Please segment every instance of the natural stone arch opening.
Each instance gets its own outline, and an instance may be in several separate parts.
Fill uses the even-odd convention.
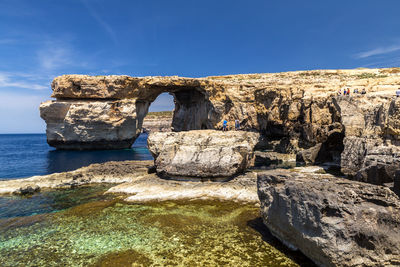
[[[173,96],[174,106],[171,128],[172,131],[183,131],[205,129],[213,129],[214,125],[213,121],[215,116],[213,111],[214,109],[212,104],[208,98],[207,94],[202,88],[183,86],[176,86],[174,87],[161,87],[159,88],[155,87],[150,89],[151,94],[144,97],[139,97],[136,103],[136,109],[138,124],[138,128],[142,128],[144,118],[148,114],[150,105],[157,99],[157,97],[163,93],[168,93]]]
[[[126,76],[101,76],[67,75],[56,78],[52,83],[53,95],[56,100],[44,102],[40,108],[41,116],[47,123],[46,133],[49,145],[58,149],[79,150],[106,149],[119,149],[130,148],[141,132],[144,118],[147,114],[151,103],[161,94],[167,92],[174,96],[175,110],[173,115],[172,126],[172,131],[182,131],[204,129],[212,129],[217,126],[221,116],[219,111],[220,105],[214,107],[215,103],[210,100],[210,91],[208,84],[194,79],[179,79],[174,77],[158,78],[147,77],[137,78]]]

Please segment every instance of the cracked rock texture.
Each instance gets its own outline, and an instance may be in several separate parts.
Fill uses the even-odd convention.
[[[320,266],[400,266],[400,200],[389,188],[337,178],[327,174],[323,175],[293,172],[285,170],[273,170],[258,173],[258,193],[261,203],[261,215],[265,224],[276,237],[293,249],[298,249]]]
[[[111,161],[106,163],[96,164],[92,164],[86,167],[80,168],[74,171],[58,173],[21,179],[5,180],[0,181],[0,194],[22,194],[33,193],[41,190],[42,189],[69,188],[96,183],[115,183],[130,182],[135,177],[145,175],[147,174],[149,168],[153,165],[153,161]]]
[[[174,132],[155,132],[150,134],[148,138],[148,146],[150,151],[153,155],[157,173],[164,176],[203,177],[229,177],[243,171],[251,165],[252,161],[254,148],[260,138],[258,133],[239,131],[230,131],[226,132],[211,130],[198,130],[196,131]]]
[[[60,149],[94,149],[130,147],[142,129],[143,121],[150,105],[160,93],[167,92],[173,95],[175,104],[171,127],[172,131],[181,131],[205,129],[220,129],[224,119],[228,120],[228,128],[233,129],[234,120],[238,119],[243,130],[257,131],[265,138],[265,147],[273,152],[291,154],[300,153],[297,158],[310,164],[329,162],[333,162],[341,166],[342,172],[358,180],[381,184],[389,180],[393,181],[394,170],[399,167],[399,143],[400,123],[399,100],[395,96],[395,92],[400,86],[400,69],[396,68],[383,69],[321,70],[278,73],[218,76],[201,78],[165,77],[96,76],[78,75],[66,75],[55,78],[52,84],[54,100],[41,104],[41,115],[47,124],[48,144]],[[350,89],[350,96],[336,95],[345,88]],[[367,94],[355,94],[354,90],[362,91],[364,88]]]

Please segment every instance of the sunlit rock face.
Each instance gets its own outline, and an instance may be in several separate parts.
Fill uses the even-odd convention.
[[[226,132],[210,130],[199,130],[195,131],[191,131],[163,133],[157,132],[150,134],[148,141],[148,146],[155,159],[156,172],[164,176],[197,177],[229,177],[243,171],[250,166],[253,156],[253,151],[259,139],[259,134],[250,132],[240,131],[232,131]]]
[[[382,183],[393,179],[393,166],[398,167],[397,156],[399,144],[400,122],[398,101],[395,96],[395,92],[400,86],[400,69],[384,69],[324,70],[263,74],[234,75],[202,78],[164,77],[96,76],[76,75],[66,75],[55,78],[52,84],[54,102],[47,102],[41,105],[41,115],[47,122],[48,143],[58,148],[69,149],[116,148],[129,147],[141,130],[143,121],[148,111],[149,106],[162,92],[169,92],[174,96],[175,106],[171,129],[176,132],[180,131],[206,129],[221,129],[223,120],[228,120],[228,128],[233,129],[236,118],[240,121],[241,129],[260,132],[265,139],[265,147],[275,152],[294,154],[310,148],[301,158],[311,164],[328,162],[333,162],[341,166],[343,172],[360,180]],[[119,103],[133,112],[122,112],[115,115],[111,108],[112,103]],[[70,115],[69,107],[76,106],[75,101],[83,104],[78,116],[77,108],[72,109],[76,115]],[[381,181],[376,179],[376,173],[382,173],[389,178]],[[350,95],[338,95],[339,89],[343,93],[343,88],[350,89]],[[367,94],[353,93],[364,89]],[[102,104],[104,111],[97,111]],[[105,129],[109,126],[115,129]],[[364,160],[361,155],[367,155]]]
[[[71,101],[49,101],[42,104],[40,109],[42,118],[47,122],[47,138],[49,145],[62,149],[73,149],[77,150],[90,149],[120,149],[130,147],[136,138],[141,133],[136,114],[136,101],[128,100],[102,101],[84,101],[75,100]]]
[[[258,173],[258,193],[260,201],[262,219],[273,235],[281,240],[290,247],[301,251],[319,266],[400,266],[400,200],[391,190],[386,187],[357,182],[339,178],[328,174],[302,173],[281,169]]]

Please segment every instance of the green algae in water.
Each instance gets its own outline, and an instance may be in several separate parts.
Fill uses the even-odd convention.
[[[103,184],[99,185],[84,186],[77,188],[62,189],[54,190],[49,190],[32,195],[24,196],[18,196],[12,195],[0,197],[0,218],[6,218],[26,216],[60,211],[78,205],[96,200],[105,200],[114,198],[110,195],[104,195],[103,193],[113,186],[112,184]]]
[[[297,266],[295,262],[263,240],[262,236],[250,226],[249,222],[257,218],[259,211],[255,206],[226,202],[163,202],[147,204],[129,204],[115,200],[96,201],[77,206],[60,212],[19,218],[19,227],[7,227],[6,220],[16,220],[15,218],[0,220],[0,266],[164,266]]]

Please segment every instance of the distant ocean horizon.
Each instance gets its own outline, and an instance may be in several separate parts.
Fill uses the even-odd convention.
[[[73,151],[57,150],[49,146],[47,142],[46,134],[25,134],[0,134],[0,180],[16,178],[23,178],[38,175],[44,175],[59,172],[69,171],[95,163],[101,163],[109,161],[138,160],[149,160],[153,159],[147,148],[147,134],[141,134],[130,149],[116,150],[82,151]]]

